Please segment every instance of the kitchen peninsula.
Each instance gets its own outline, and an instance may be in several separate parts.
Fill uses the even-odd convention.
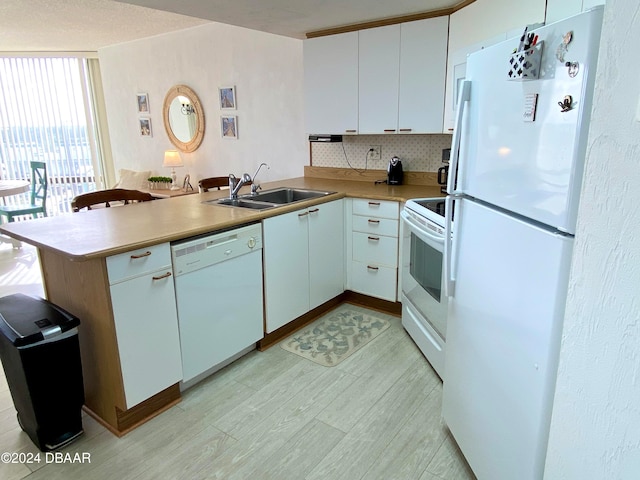
[[[225,191],[209,192],[107,209],[101,209],[2,225],[0,232],[38,247],[46,297],[52,302],[81,318],[80,337],[87,411],[115,434],[122,435],[180,401],[180,377],[170,377],[170,370],[162,366],[171,348],[161,347],[169,335],[177,336],[175,315],[164,324],[163,297],[172,297],[173,281],[168,277],[166,292],[157,300],[150,300],[145,290],[137,291],[133,280],[143,275],[171,276],[170,242],[264,220],[303,208],[346,198],[364,198],[385,201],[403,202],[410,198],[441,195],[438,186],[411,185],[395,186],[359,181],[316,178],[307,176],[264,184],[264,189],[288,187],[336,192],[323,197],[264,210],[237,208],[202,202],[227,196]],[[126,308],[134,308],[128,318],[137,320],[126,327],[136,337],[124,342],[113,318],[122,307],[117,307],[113,279],[115,271],[127,285]],[[148,255],[144,271],[127,271],[126,265],[119,270],[120,256],[127,260],[134,255]],[[127,378],[122,369],[125,363],[138,367],[145,366],[154,370],[152,375],[146,373],[133,381]],[[149,395],[144,394],[145,383],[149,383]],[[147,343],[153,351],[147,355]],[[243,188],[241,194],[248,193],[249,188]],[[164,380],[166,387],[158,389]]]

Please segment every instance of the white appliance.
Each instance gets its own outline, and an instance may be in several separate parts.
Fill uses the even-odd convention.
[[[479,480],[541,479],[543,475],[552,408],[573,241],[581,184],[603,10],[599,8],[526,33],[522,40],[539,52],[512,52],[521,48],[520,37],[469,55],[466,80],[463,85],[452,145],[451,171],[458,174],[449,176],[445,238],[445,274],[449,306],[443,399],[443,418]],[[455,225],[450,219],[455,205]]]
[[[171,247],[179,325],[183,372],[183,389],[191,386],[247,351],[255,348],[255,343],[263,337],[262,224],[254,224],[214,234],[197,237],[173,243]]]
[[[403,220],[402,279],[402,324],[440,377],[444,379],[445,344],[447,315],[447,298],[444,292],[443,260],[444,248],[444,226],[445,202],[443,197],[408,200],[400,214]]]

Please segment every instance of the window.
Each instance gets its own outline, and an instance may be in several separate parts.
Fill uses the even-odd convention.
[[[47,211],[50,216],[71,211],[70,204],[73,197],[81,193],[96,190],[96,177],[100,180],[101,161],[97,158],[100,151],[95,141],[93,114],[90,101],[88,60],[80,58],[0,58],[0,178],[5,179],[30,179],[30,160],[46,161],[49,185],[47,200]],[[5,198],[7,204],[25,202],[27,198],[15,196]]]

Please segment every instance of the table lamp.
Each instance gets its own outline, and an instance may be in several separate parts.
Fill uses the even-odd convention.
[[[163,166],[172,168],[171,176],[172,182],[171,190],[179,190],[180,188],[176,182],[176,176],[175,167],[180,167],[184,166],[183,162],[177,150],[165,150],[164,156]]]

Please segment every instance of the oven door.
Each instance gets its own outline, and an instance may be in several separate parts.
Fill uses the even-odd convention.
[[[415,214],[402,211],[402,215],[404,226],[403,240],[402,285],[403,297],[410,302],[414,311],[421,320],[426,323],[427,330],[438,335],[437,342],[443,344],[446,337],[446,330],[448,302],[443,290],[444,283],[443,272],[444,229],[423,217],[416,218]]]

